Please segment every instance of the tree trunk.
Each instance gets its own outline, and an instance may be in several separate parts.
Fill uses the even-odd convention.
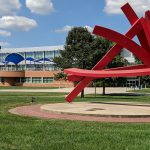
[[[107,94],[105,92],[105,79],[103,82],[103,90],[102,95],[103,95]]]
[[[81,92],[81,98],[84,98],[84,88]]]

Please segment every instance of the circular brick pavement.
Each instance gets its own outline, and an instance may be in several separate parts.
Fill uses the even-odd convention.
[[[89,121],[106,122],[118,122],[135,123],[150,123],[150,117],[143,118],[139,117],[141,118],[128,118],[110,117],[111,116],[107,117],[93,116],[87,116],[89,115],[84,116],[82,115],[60,114],[52,112],[49,112],[41,109],[41,106],[43,105],[30,105],[28,106],[22,106],[14,108],[10,110],[9,111],[9,112],[17,115],[26,116],[35,117],[45,119],[54,119],[71,120],[85,121]]]

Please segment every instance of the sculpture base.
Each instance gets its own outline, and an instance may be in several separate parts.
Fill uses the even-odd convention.
[[[126,102],[77,102],[75,103],[69,103],[71,104],[65,103],[61,103],[49,104],[41,106],[41,109],[52,113],[61,114],[79,115],[96,116],[115,117],[150,117],[150,104],[145,104]]]

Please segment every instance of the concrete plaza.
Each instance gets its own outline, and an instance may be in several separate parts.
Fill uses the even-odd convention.
[[[72,92],[70,91],[74,89],[72,88],[59,88],[57,89],[0,89],[0,92],[62,92],[67,93]],[[106,92],[107,94],[114,93],[128,93],[126,88],[119,87],[113,88],[115,87],[106,87]],[[85,88],[85,94],[94,94],[95,92],[95,88],[90,87],[86,87],[88,88]],[[96,92],[97,94],[101,94],[103,89],[101,87],[97,87],[99,88],[96,88]]]

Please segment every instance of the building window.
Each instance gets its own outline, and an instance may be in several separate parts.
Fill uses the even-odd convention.
[[[31,78],[30,77],[26,77],[25,79],[25,83],[31,83]]]
[[[60,55],[60,50],[56,50],[58,51],[55,51],[55,57],[61,56]]]
[[[45,54],[45,58],[54,58],[54,51],[46,51]]]
[[[21,83],[25,83],[25,78],[21,78]]]
[[[43,79],[43,83],[49,83],[53,82],[54,79],[51,77],[44,77]]]
[[[21,78],[15,78],[15,83],[21,83]]]
[[[25,57],[25,52],[19,52],[17,53],[21,55],[21,56]]]
[[[4,82],[4,78],[2,77],[0,77],[0,83],[3,83]]]
[[[35,52],[35,59],[39,59],[43,58],[43,56],[44,52]]]
[[[26,58],[30,58],[28,57],[34,58],[34,52],[27,52],[26,54]]]
[[[42,78],[40,77],[33,77],[32,79],[32,83],[42,83]]]
[[[1,79],[2,84],[3,82],[4,84],[4,80],[5,81],[3,77]]]
[[[54,65],[52,64],[46,64],[45,67],[46,70],[54,70]]]
[[[23,78],[15,78],[15,82],[18,83],[31,83],[31,78],[29,77],[25,77],[27,78],[21,77]]]
[[[4,61],[8,54],[6,53],[1,53],[0,56],[0,60],[1,62]]]

